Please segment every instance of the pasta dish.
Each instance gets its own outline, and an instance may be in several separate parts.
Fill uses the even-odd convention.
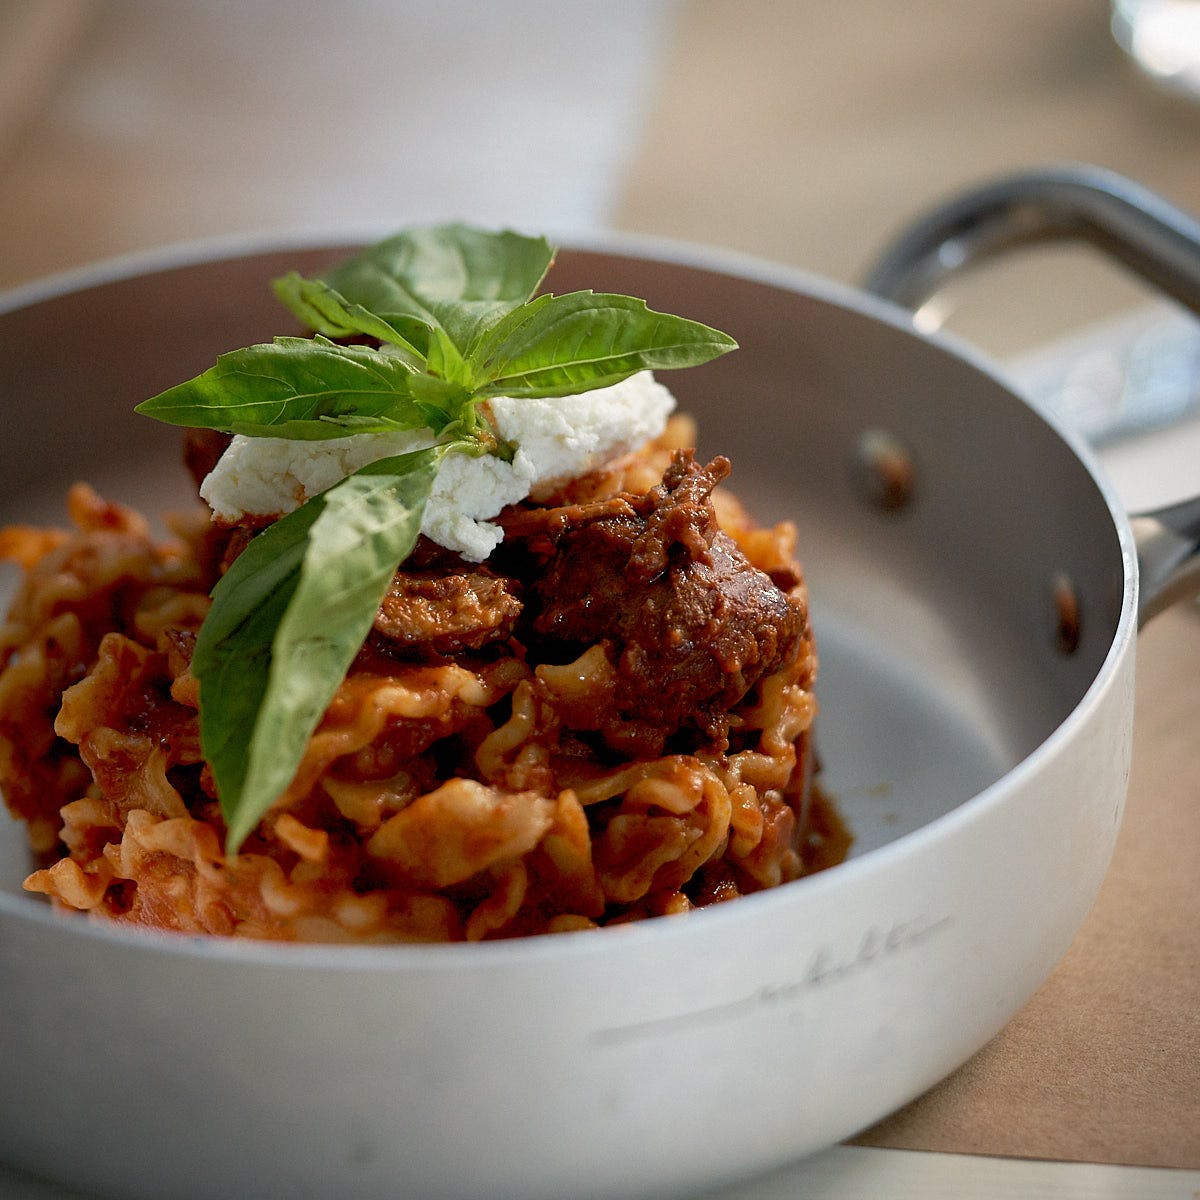
[[[696,460],[691,420],[674,414],[652,438],[499,508],[496,546],[482,562],[412,529],[411,546],[371,600],[366,626],[306,729],[284,784],[247,816],[228,802],[248,756],[286,743],[292,730],[268,723],[270,697],[285,669],[278,612],[269,634],[260,722],[222,769],[217,692],[198,664],[235,567],[285,516],[216,520],[205,510],[172,519],[170,538],[154,537],[144,516],[77,483],[68,494],[69,530],[11,526],[0,531],[0,554],[25,572],[0,634],[0,793],[26,827],[36,864],[25,885],[65,910],[183,933],[326,942],[460,941],[561,932],[676,914],[786,883],[844,858],[850,836],[813,782],[816,654],[792,525],[758,526],[723,484],[731,464]],[[234,435],[230,425],[187,433],[187,462],[198,485],[211,474]],[[298,574],[268,588],[236,637],[305,585]],[[299,657],[320,658],[322,642],[310,643]]]

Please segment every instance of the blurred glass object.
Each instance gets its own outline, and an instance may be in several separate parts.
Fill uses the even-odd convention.
[[[1113,0],[1111,25],[1114,38],[1145,74],[1157,83],[1200,102],[1200,0]]]
[[[1096,447],[1177,425],[1184,420],[1200,418],[1200,325],[1190,313],[1161,302],[1098,324],[1022,356],[1010,364],[1010,373],[1044,406],[1077,429]]]

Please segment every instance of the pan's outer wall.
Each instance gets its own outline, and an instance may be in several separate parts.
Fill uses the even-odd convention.
[[[746,350],[678,380],[681,400],[698,411],[707,442],[745,462],[766,436],[784,466],[737,482],[774,517],[798,513],[816,595],[893,637],[900,657],[919,658],[929,643],[965,649],[960,661],[926,667],[965,682],[964,704],[992,683],[981,717],[1012,764],[990,788],[914,834],[811,880],[691,916],[603,933],[473,947],[299,948],[143,937],[54,916],[29,899],[0,890],[0,1146],[4,1160],[73,1185],[123,1197],[471,1197],[670,1196],[711,1189],[825,1146],[871,1123],[942,1077],[995,1033],[1054,967],[1092,903],[1112,851],[1127,782],[1132,711],[1134,586],[1128,546],[1102,491],[1070,448],[1002,387],[954,354],[832,298],[626,259],[564,254],[556,284],[629,291],[732,330]],[[0,317],[0,389],[42,414],[0,448],[3,512],[37,487],[58,488],[115,441],[133,464],[175,454],[176,436],[124,417],[131,402],[206,367],[217,352],[279,331],[262,279],[295,265],[307,270],[337,255],[321,251],[184,269],[124,282]],[[917,450],[922,491],[911,512],[886,517],[859,503],[845,455],[864,423],[889,425]],[[1084,642],[1070,659],[1048,650],[1043,584],[1056,569],[1068,572],[1085,600]],[[52,442],[46,411],[66,413],[66,430]],[[888,597],[873,603],[863,580],[886,578]],[[922,625],[908,644],[897,626]]]
[[[1128,766],[1131,653],[1069,737],[965,813],[824,877],[662,927],[571,938],[565,944],[468,947],[466,953],[261,953],[256,947],[159,947],[149,940],[98,936],[81,922],[30,921],[0,909],[0,1004],[5,1018],[0,1090],[11,1099],[0,1121],[0,1157],[39,1174],[124,1199],[223,1200],[224,1196],[514,1198],[682,1196],[717,1187],[823,1148],[872,1123],[936,1082],[995,1034],[1052,969],[1090,906],[1111,855]]]

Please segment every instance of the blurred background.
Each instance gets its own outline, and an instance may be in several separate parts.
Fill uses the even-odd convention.
[[[1135,65],[1114,36],[1114,12],[1104,0],[905,0],[789,0],[307,0],[0,0],[0,289],[103,258],[201,238],[288,231],[378,234],[415,222],[458,218],[569,237],[608,228],[677,238],[742,251],[855,283],[892,235],[916,214],[961,188],[1022,167],[1064,160],[1092,162],[1125,173],[1189,210],[1200,210],[1200,104]],[[1016,256],[950,287],[938,305],[948,328],[1021,368],[1048,343],[1146,305],[1148,293],[1087,250],[1059,246]],[[1193,55],[1199,42],[1197,0],[1117,0],[1116,32],[1162,75],[1186,62],[1188,32],[1178,23],[1149,41],[1147,13],[1190,9]],[[1158,473],[1128,468],[1117,449],[1113,474],[1134,508],[1164,501]],[[1127,362],[1087,361],[1085,382],[1117,387]],[[1190,326],[1184,364],[1200,376],[1200,347]],[[1040,391],[1063,390],[1056,363],[1037,380]],[[1200,455],[1199,421],[1175,457]]]
[[[605,0],[109,0],[0,0],[0,289],[102,259],[211,236],[240,239],[265,231],[381,234],[411,223],[458,218],[566,237],[610,229],[677,238],[757,255],[853,283],[906,221],[963,187],[1020,168],[1063,160],[1093,162],[1131,176],[1191,212],[1200,212],[1200,105],[1166,79],[1190,51],[1180,26],[1138,68],[1113,35],[1113,10],[1102,0]],[[1197,1099],[1196,991],[1200,954],[1185,895],[1151,895],[1141,853],[1192,882],[1200,844],[1197,812],[1200,623],[1193,612],[1169,614],[1146,635],[1135,771],[1126,832],[1108,889],[1063,969],[999,1041],[881,1141],[1031,1157],[1091,1157],[1102,1143],[1113,1161],[1200,1167],[1200,1143],[1185,1158],[1116,1141],[1117,1118],[1089,1144],[1041,1138],[1058,1113],[1095,1113],[1094,1094],[1112,1091],[1111,1074],[1078,1085],[1080,1061],[1063,1058],[1064,1031],[1085,997],[1104,995],[1106,1018],[1088,1035],[1148,1068],[1127,1097],[1133,1112],[1157,1095],[1175,1111]],[[1054,402],[1064,387],[1062,339],[1080,339],[1088,394],[1141,374],[1169,386],[1184,419],[1164,460],[1155,433],[1108,447],[1106,459],[1128,503],[1163,501],[1162,486],[1200,492],[1200,371],[1195,324],[1083,248],[1056,247],[1023,254],[952,287],[944,305],[950,329],[997,356]],[[1162,943],[1163,977],[1182,981],[1164,1028],[1145,1016],[1145,996],[1124,965],[1149,923]],[[1190,8],[1194,28],[1197,0],[1121,0],[1118,31],[1130,46],[1136,9]],[[1042,1080],[1035,1103],[1010,1088],[1027,1066]],[[958,1114],[977,1110],[990,1136],[971,1141]]]
[[[781,260],[842,280],[855,280],[897,226],[948,192],[1012,169],[1060,159],[1091,161],[1127,173],[1185,207],[1200,208],[1200,106],[1150,82],[1117,46],[1103,0],[907,0],[901,7],[887,0],[612,0],[307,0],[0,0],[0,286],[125,252],[203,236],[283,229],[381,230],[450,216],[569,234],[603,226],[679,237]],[[1002,354],[1035,343],[1069,323],[1083,324],[1133,303],[1136,296],[1116,273],[1065,252],[1052,255],[1052,269],[1017,263],[955,302],[954,323]]]

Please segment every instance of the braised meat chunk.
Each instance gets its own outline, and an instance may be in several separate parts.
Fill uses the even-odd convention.
[[[516,582],[483,568],[465,569],[400,571],[394,576],[374,621],[374,633],[385,641],[390,651],[411,658],[441,657],[480,649],[488,643],[508,638],[522,609]]]
[[[659,484],[644,495],[625,494],[605,503],[544,510],[544,530],[554,549],[532,589],[533,631],[542,640],[582,645],[605,643],[617,670],[616,707],[623,721],[659,730],[659,743],[679,727],[695,729],[706,739],[720,741],[727,731],[728,713],[761,678],[794,657],[807,630],[807,610],[799,596],[786,594],[763,572],[752,566],[734,540],[719,528],[711,499],[712,490],[729,472],[729,461],[720,457],[702,468],[688,451],[678,451]]]

